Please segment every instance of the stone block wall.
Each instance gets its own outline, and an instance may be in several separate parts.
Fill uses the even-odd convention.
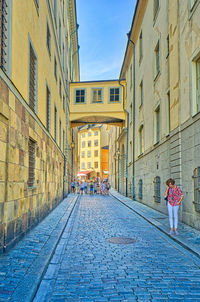
[[[0,250],[2,251],[4,247],[9,247],[21,237],[26,232],[36,224],[54,208],[62,200],[63,195],[64,157],[57,145],[45,129],[35,114],[30,110],[28,106],[18,93],[14,94],[15,89],[10,89],[1,77],[0,80],[0,174]],[[29,166],[28,143],[30,138],[35,141],[35,182],[33,187],[28,187]]]

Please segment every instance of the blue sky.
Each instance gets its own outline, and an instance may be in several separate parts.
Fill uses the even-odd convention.
[[[136,0],[76,0],[77,10],[77,21],[79,25],[78,36],[80,48],[79,52],[80,60],[80,77],[81,81],[118,79],[120,72],[125,52],[127,41],[127,34],[130,29],[134,12],[135,4]]]

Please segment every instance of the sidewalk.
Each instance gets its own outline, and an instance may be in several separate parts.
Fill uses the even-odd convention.
[[[200,258],[200,231],[197,230],[183,223],[179,222],[178,231],[179,229],[179,235],[172,235],[172,236],[168,234],[169,230],[169,221],[168,216],[145,205],[122,195],[115,190],[110,188],[110,194],[121,202],[142,217],[149,222],[176,242]]]
[[[78,197],[77,195],[69,194],[49,215],[32,230],[14,247],[5,254],[0,255],[0,302],[8,301],[19,302],[30,302],[33,298],[55,250],[74,207]]]

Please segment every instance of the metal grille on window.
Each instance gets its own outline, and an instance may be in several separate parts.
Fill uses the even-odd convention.
[[[157,175],[154,179],[154,201],[158,203],[161,201],[160,186],[161,180],[160,182],[160,177],[158,176]]]
[[[196,211],[199,211],[200,213],[200,167],[198,167],[194,169],[193,180],[194,178],[194,203]]]
[[[47,104],[46,104],[47,106],[46,111],[47,109],[46,113],[47,115],[46,119],[47,118],[46,122],[47,130],[50,131],[50,90],[48,88],[47,86],[46,91],[47,96],[46,94],[46,100]]]
[[[36,60],[37,60],[33,49],[30,43],[30,60],[29,65],[30,63],[29,70],[29,105],[34,112],[35,112],[36,102],[36,80],[37,82],[36,75],[36,64],[37,64]]]
[[[35,142],[31,139],[29,139],[28,147],[29,157],[29,171],[28,186],[31,187],[34,185],[35,179]]]
[[[7,4],[7,0],[0,0],[0,68],[1,68],[5,71],[6,71],[6,67],[7,43],[7,24],[8,26],[7,19],[7,9],[8,5]]]
[[[138,197],[141,201],[143,197],[143,182],[141,178],[138,183],[139,187]]]

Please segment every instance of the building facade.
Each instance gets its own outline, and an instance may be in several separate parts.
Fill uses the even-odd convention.
[[[128,38],[127,46],[121,71],[120,78],[126,80],[126,127],[121,129],[112,128],[110,136],[110,143],[113,147],[110,151],[110,158],[114,158],[109,166],[113,172],[111,177],[113,186],[123,193],[132,197],[145,204],[166,214],[167,210],[163,196],[165,189],[165,182],[170,176],[176,180],[176,184],[181,186],[184,194],[184,199],[180,214],[183,221],[192,226],[200,229],[200,195],[199,191],[200,169],[200,112],[199,99],[200,76],[200,29],[200,1],[176,0],[138,0]],[[123,148],[125,148],[126,158],[124,158]],[[125,184],[120,188],[120,182]]]
[[[79,158],[80,166],[79,170],[82,174],[82,172],[91,172],[91,175],[95,175],[97,177],[104,177],[104,174],[107,174],[108,170],[108,156],[105,155],[108,153],[108,134],[105,126],[96,124],[97,125],[91,125],[80,127],[79,132]]]
[[[41,1],[33,0],[29,1],[23,0],[19,3],[15,0],[0,0],[1,41],[0,46],[0,146],[2,151],[0,157],[0,250],[10,246],[58,204],[68,191],[66,172],[71,169],[71,145],[72,133],[69,127],[69,81],[79,81],[78,41],[75,0],[58,1],[54,0]]]

